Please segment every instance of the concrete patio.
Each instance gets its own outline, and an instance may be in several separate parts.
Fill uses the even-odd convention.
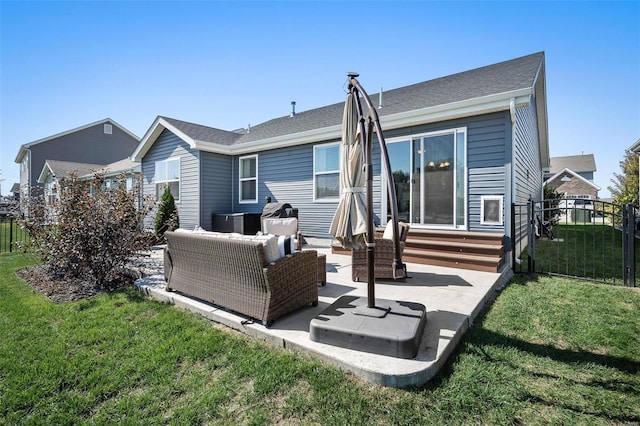
[[[170,303],[252,336],[284,348],[299,351],[340,367],[368,381],[385,386],[397,387],[422,386],[437,374],[453,351],[463,335],[486,304],[511,277],[511,271],[507,268],[501,273],[490,273],[408,263],[406,267],[411,278],[404,283],[378,280],[375,289],[377,298],[421,303],[427,307],[427,322],[417,356],[413,359],[403,359],[352,350],[311,341],[309,337],[309,322],[342,295],[367,296],[367,283],[351,281],[351,256],[332,254],[329,247],[323,245],[309,246],[304,249],[312,249],[327,255],[327,285],[319,287],[319,303],[317,307],[302,308],[279,319],[269,328],[240,316],[208,304],[166,290],[162,270],[162,247],[157,247],[151,251],[141,270],[143,276],[135,282],[139,290],[158,300]]]

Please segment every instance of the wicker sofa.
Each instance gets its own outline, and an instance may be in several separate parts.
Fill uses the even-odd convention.
[[[270,326],[274,320],[292,311],[307,305],[317,306],[318,300],[317,275],[317,252],[312,250],[290,254],[271,262],[268,261],[268,247],[259,241],[242,238],[235,239],[210,233],[174,232],[166,232],[167,246],[165,250],[165,277],[168,291],[176,291],[239,313],[260,321],[266,326]]]

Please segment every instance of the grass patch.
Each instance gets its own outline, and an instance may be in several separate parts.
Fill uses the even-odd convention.
[[[130,289],[77,302],[54,304],[33,290],[13,272],[31,263],[23,254],[0,254],[0,424],[86,424],[123,422],[133,424],[407,424],[614,424],[640,422],[640,293],[635,289],[597,285],[544,276],[533,282],[518,278],[503,291],[487,314],[464,336],[462,344],[437,378],[422,389],[403,390],[377,387],[309,357],[269,346],[218,326],[196,315],[148,299]]]

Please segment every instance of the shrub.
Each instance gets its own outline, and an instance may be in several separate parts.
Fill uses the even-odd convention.
[[[150,202],[141,198],[141,178],[136,182],[131,190],[126,189],[125,176],[118,176],[112,188],[106,188],[104,175],[96,172],[89,181],[80,179],[74,174],[60,180],[58,184],[57,199],[46,202],[43,196],[29,199],[27,209],[28,213],[22,221],[31,236],[32,247],[44,263],[48,265],[55,274],[62,277],[93,278],[98,285],[103,286],[116,274],[137,251],[149,248],[152,243],[148,232],[144,231],[142,223],[152,206]]]
[[[175,199],[171,193],[169,186],[166,186],[159,204],[155,220],[154,230],[157,237],[162,238],[167,230],[176,230],[179,226],[179,219],[175,203]]]
[[[563,194],[558,193],[553,187],[549,185],[544,185],[544,214],[543,216],[545,220],[550,220],[557,216],[561,213],[558,207],[560,201],[563,197]]]

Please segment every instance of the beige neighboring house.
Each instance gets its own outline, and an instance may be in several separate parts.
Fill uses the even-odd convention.
[[[584,155],[579,155],[550,158],[550,170],[546,172],[544,178],[545,180],[544,185],[549,185],[555,189],[558,193],[563,194],[566,199],[587,199],[594,200],[598,199],[598,192],[601,188],[593,182],[596,166],[593,154],[586,154]]]
[[[59,182],[61,178],[67,177],[74,173],[79,177],[85,179],[90,179],[97,172],[103,173],[105,177],[105,185],[110,188],[119,176],[126,175],[127,190],[132,188],[135,177],[140,174],[140,164],[126,158],[110,164],[104,165],[72,162],[55,160],[46,160],[37,181],[44,187],[44,192],[46,203],[52,203],[58,199]]]

